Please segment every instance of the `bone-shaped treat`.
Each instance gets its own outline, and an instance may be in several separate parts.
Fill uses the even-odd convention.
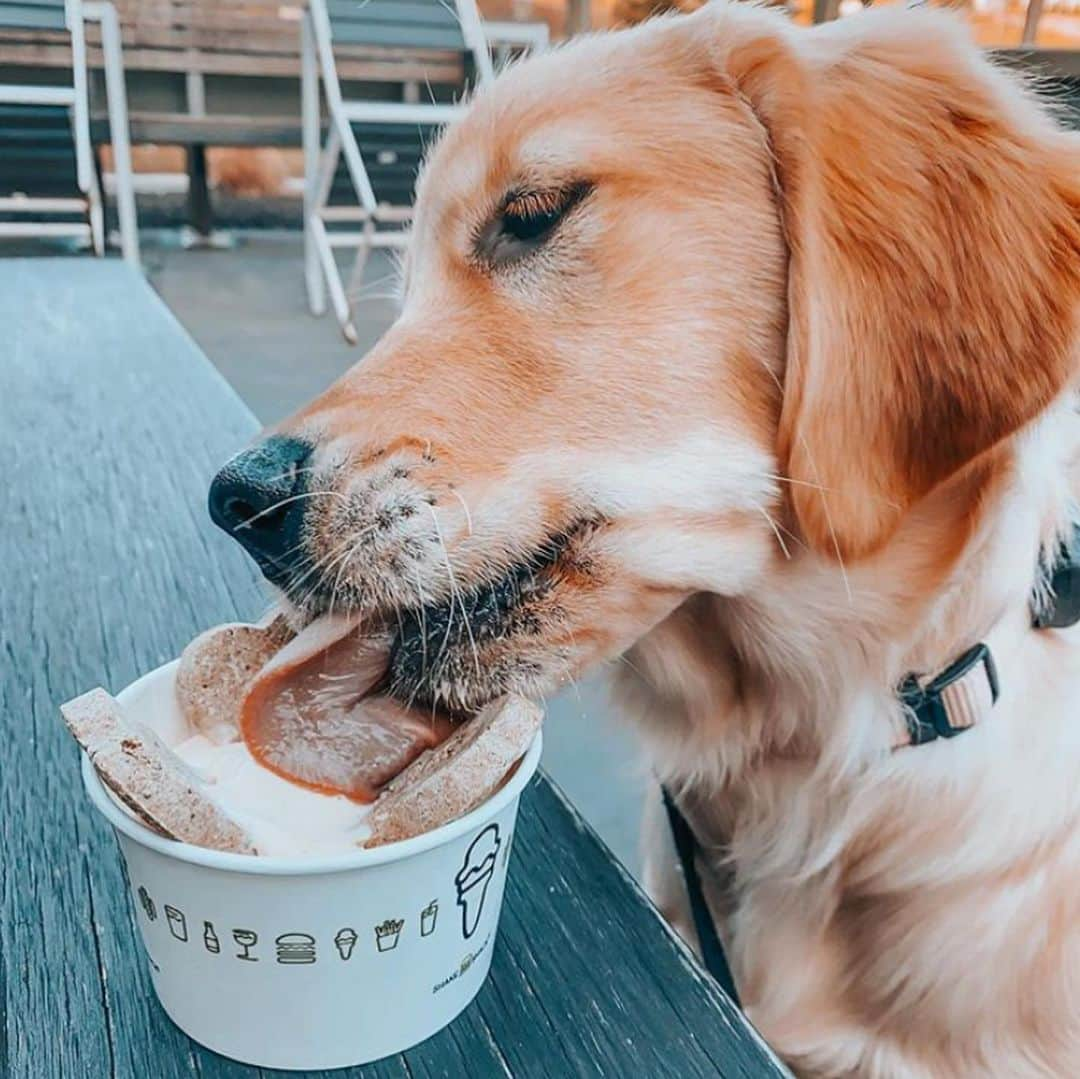
[[[212,849],[247,854],[257,853],[245,831],[201,791],[199,781],[181,760],[150,730],[128,719],[119,703],[100,687],[62,705],[60,710],[71,732],[89,756],[102,781],[146,826],[166,837]]]
[[[418,836],[468,813],[492,796],[504,783],[527,750],[540,727],[543,713],[536,703],[513,695],[494,701],[473,718],[460,724],[453,735],[440,745],[423,754],[385,787],[367,819],[372,832],[364,846],[373,847]]]
[[[184,716],[193,728],[220,745],[238,738],[240,708],[249,686],[259,672],[292,639],[293,634],[284,619],[279,616],[258,624],[230,623],[209,629],[190,642],[181,655],[176,674],[176,697]]]

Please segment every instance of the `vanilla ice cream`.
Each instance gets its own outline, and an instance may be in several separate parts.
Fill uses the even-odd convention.
[[[291,783],[258,764],[242,741],[217,745],[203,734],[188,737],[171,747],[203,783],[206,793],[247,832],[259,854],[267,856],[287,856],[326,854],[352,849],[362,844],[369,832],[364,822],[371,808],[342,796],[325,795]]]
[[[189,768],[205,794],[246,831],[260,856],[316,856],[347,852],[361,846],[370,833],[364,822],[371,808],[339,795],[326,795],[291,783],[258,764],[241,740],[218,744],[199,732],[185,719],[176,697],[172,678],[148,679],[137,684],[125,701],[125,708],[153,730]]]
[[[124,704],[164,743],[158,763],[167,774],[189,772],[179,794],[236,831],[227,844],[203,843],[223,849],[280,857],[327,855],[416,836],[468,811],[497,789],[540,727],[536,706],[498,702],[467,726],[437,712],[416,709],[375,691],[388,663],[389,643],[385,633],[369,633],[350,618],[323,616],[281,646],[273,626],[231,624],[199,635],[184,653],[166,690],[141,682],[131,687]],[[477,851],[478,864],[458,884],[468,937],[478,922],[492,871]],[[396,791],[397,801],[384,797],[407,769],[411,780]],[[187,817],[163,832],[181,838]],[[179,759],[170,765],[165,746]],[[368,812],[377,799],[381,814]],[[200,831],[190,841],[203,844]]]

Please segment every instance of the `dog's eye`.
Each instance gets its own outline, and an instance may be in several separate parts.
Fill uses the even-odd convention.
[[[558,189],[537,191],[529,190],[512,192],[506,199],[497,215],[481,230],[476,239],[476,250],[479,257],[492,265],[502,265],[516,260],[534,251],[544,244],[571,210],[581,202],[590,190],[589,185],[579,184]]]
[[[534,193],[530,192],[513,196],[507,202],[502,212],[502,226],[504,233],[518,241],[534,241],[550,232],[565,213],[568,203],[564,192],[552,192]]]

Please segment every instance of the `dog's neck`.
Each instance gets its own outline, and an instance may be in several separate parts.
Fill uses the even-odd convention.
[[[654,759],[667,782],[693,788],[699,780],[713,790],[777,761],[799,762],[835,776],[855,773],[892,753],[906,726],[896,688],[906,673],[935,674],[973,644],[985,640],[994,652],[1003,679],[1024,680],[1027,672],[1013,659],[1031,628],[1031,596],[1068,523],[1071,510],[1070,469],[1078,422],[1065,401],[1030,428],[926,501],[880,555],[854,567],[792,545],[750,595],[739,598],[698,595],[633,649],[620,686],[632,709],[644,717]]]

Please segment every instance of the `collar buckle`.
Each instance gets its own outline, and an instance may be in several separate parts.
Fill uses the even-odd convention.
[[[952,738],[975,725],[997,700],[999,693],[998,675],[991,652],[985,643],[980,642],[965,652],[943,671],[927,683],[921,683],[915,675],[908,675],[899,688],[900,699],[907,709],[909,745],[921,745],[939,738]]]

